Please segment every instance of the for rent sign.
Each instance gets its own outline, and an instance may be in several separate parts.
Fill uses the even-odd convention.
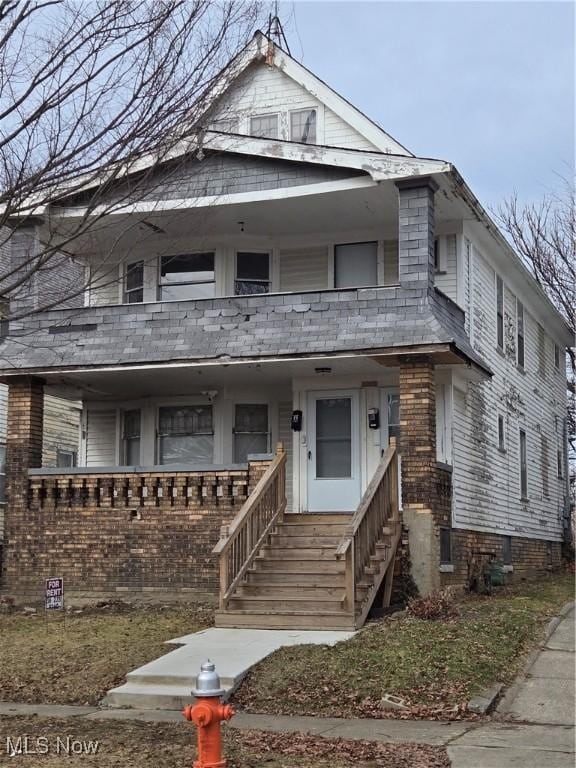
[[[53,577],[45,580],[45,610],[64,610],[64,594],[63,577]]]

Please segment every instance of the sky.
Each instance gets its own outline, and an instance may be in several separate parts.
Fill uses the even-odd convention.
[[[379,124],[416,155],[452,161],[485,207],[493,208],[516,191],[521,202],[536,201],[561,189],[562,178],[572,178],[574,163],[575,37],[575,2],[516,0],[468,1],[407,0],[371,2],[322,0],[281,3],[280,10],[292,55]]]

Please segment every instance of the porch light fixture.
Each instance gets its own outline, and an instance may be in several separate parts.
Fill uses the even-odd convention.
[[[318,367],[316,368],[315,369],[315,373],[321,375],[325,374],[329,374],[333,371],[331,367]]]

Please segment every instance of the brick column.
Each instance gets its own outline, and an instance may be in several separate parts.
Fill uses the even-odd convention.
[[[5,588],[16,584],[18,576],[18,550],[19,538],[26,533],[33,533],[31,522],[28,518],[28,479],[27,470],[32,467],[41,467],[42,458],[43,414],[44,401],[43,382],[39,378],[21,376],[10,380],[8,395],[7,431],[6,446],[6,475],[7,501],[5,517],[5,535],[3,561],[3,584]]]
[[[439,562],[439,540],[435,516],[437,489],[435,375],[434,364],[430,356],[412,356],[400,360],[400,446],[402,473],[402,494],[404,522],[409,530],[410,551],[413,577],[421,593],[426,594],[440,585]]]
[[[396,181],[399,198],[399,281],[402,288],[430,291],[434,284],[434,257],[435,223],[434,195],[439,186],[430,176]]]

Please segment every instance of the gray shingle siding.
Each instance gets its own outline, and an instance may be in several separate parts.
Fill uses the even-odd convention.
[[[124,305],[53,311],[11,323],[9,336],[0,348],[4,369],[39,369],[47,367],[153,363],[181,360],[207,361],[392,348],[422,344],[454,343],[468,357],[482,365],[465,335],[461,310],[440,294],[398,287],[380,287],[283,295],[238,297],[156,303],[130,306]],[[19,338],[25,339],[25,347],[19,343]]]

